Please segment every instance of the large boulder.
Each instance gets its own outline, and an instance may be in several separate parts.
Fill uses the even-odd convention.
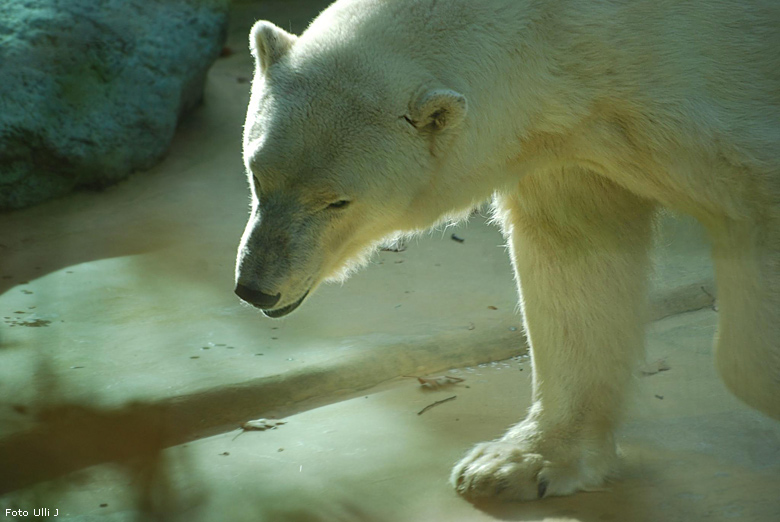
[[[180,115],[201,100],[206,72],[221,51],[226,35],[228,0],[0,0],[0,209],[16,209],[66,193],[77,187],[105,187],[127,176],[132,171],[149,168],[161,159],[170,144]]]

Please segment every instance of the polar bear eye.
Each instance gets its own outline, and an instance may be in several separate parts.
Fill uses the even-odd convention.
[[[330,209],[342,209],[346,207],[350,204],[350,201],[346,200],[340,200],[330,204],[328,207]]]

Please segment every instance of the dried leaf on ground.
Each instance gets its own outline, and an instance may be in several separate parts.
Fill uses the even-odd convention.
[[[641,373],[646,376],[653,375],[660,372],[666,371],[672,368],[667,364],[665,359],[659,359],[652,362],[646,362],[640,369]]]
[[[284,424],[287,422],[278,420],[261,418],[256,420],[248,421],[244,423],[240,426],[242,430],[249,431],[263,431],[271,429],[275,429],[279,426]]]
[[[410,377],[416,378],[423,388],[437,389],[443,386],[451,385],[457,383],[462,382],[466,379],[452,376],[446,375],[445,376],[427,377],[407,376]]]

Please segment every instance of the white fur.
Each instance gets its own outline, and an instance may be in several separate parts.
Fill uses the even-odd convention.
[[[728,386],[745,402],[780,419],[780,8],[773,0],[647,1],[521,0],[338,0],[297,39],[262,21],[255,26],[250,42],[258,62],[243,144],[248,171],[260,180],[239,255],[237,281],[282,297],[279,306],[286,306],[327,278],[339,277],[388,235],[425,229],[494,195],[497,215],[510,244],[533,361],[535,401],[526,419],[497,440],[479,446],[454,468],[452,479],[458,491],[468,497],[534,498],[600,487],[614,468],[616,451],[612,437],[632,368],[642,351],[646,275],[654,209],[663,205],[696,216],[712,234],[721,308],[716,361]],[[328,203],[350,200],[348,208],[332,209]]]

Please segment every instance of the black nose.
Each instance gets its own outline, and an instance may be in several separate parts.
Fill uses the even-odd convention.
[[[280,300],[281,294],[272,295],[266,294],[260,291],[252,289],[240,284],[236,285],[235,293],[243,300],[261,309],[265,310],[270,309]]]

